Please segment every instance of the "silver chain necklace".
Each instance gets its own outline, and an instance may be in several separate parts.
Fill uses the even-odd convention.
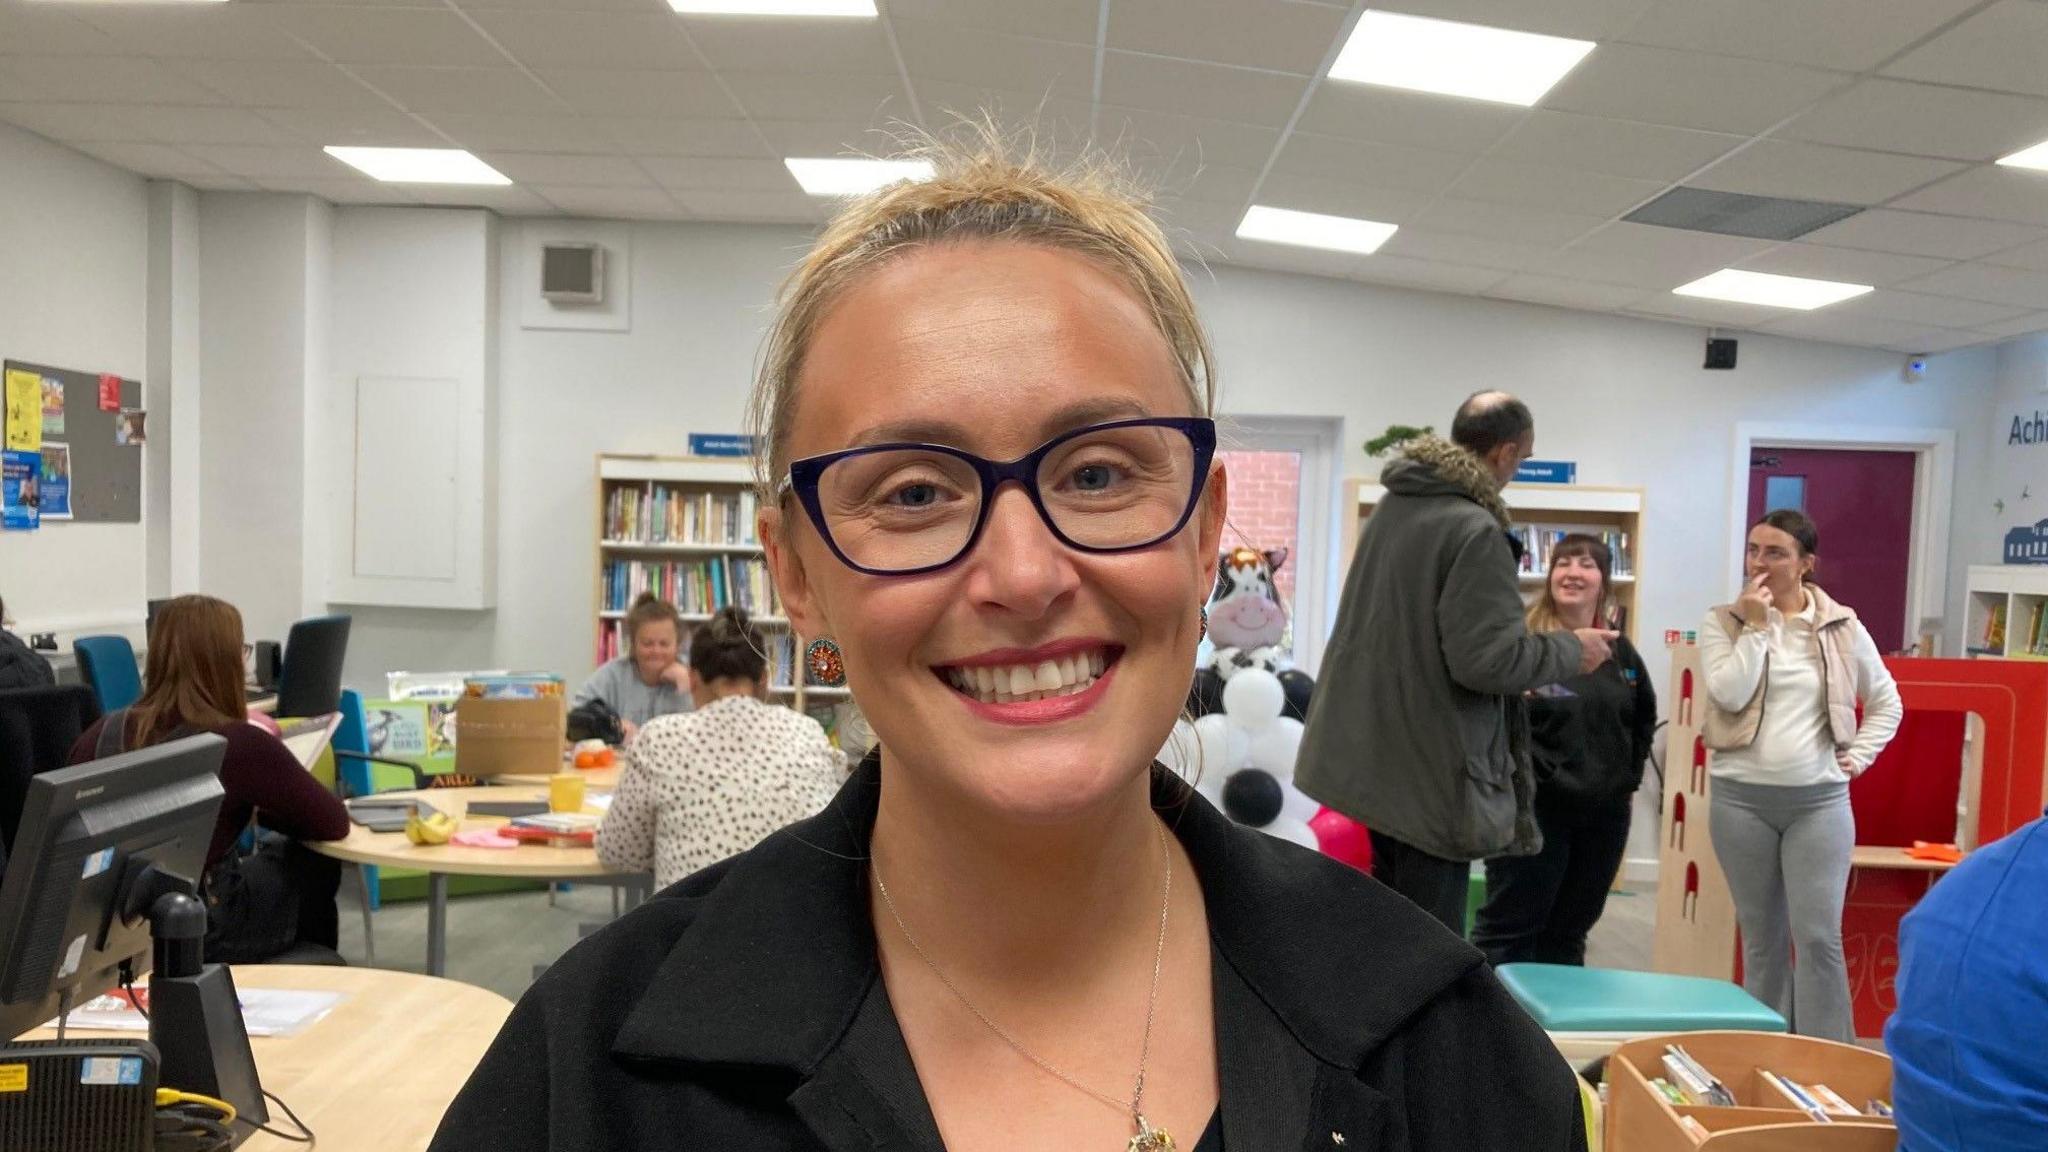
[[[873,869],[876,886],[888,911],[912,949],[951,994],[997,1037],[1037,1067],[1072,1087],[1120,1111],[1128,1111],[1136,1130],[1125,1152],[1175,1152],[1176,1144],[1165,1130],[1152,1126],[1141,1111],[1167,931],[1172,878],[1171,855],[1163,825],[1157,828],[1165,867],[1159,928],[1140,1057],[1132,1096],[1127,1102],[1093,1089],[1034,1053],[974,1004],[934,961],[908,927],[897,908],[878,868]]]

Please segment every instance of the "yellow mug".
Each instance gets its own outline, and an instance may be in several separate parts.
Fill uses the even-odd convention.
[[[585,802],[585,779],[579,774],[565,772],[551,777],[549,784],[549,807],[552,812],[561,813],[581,812]]]

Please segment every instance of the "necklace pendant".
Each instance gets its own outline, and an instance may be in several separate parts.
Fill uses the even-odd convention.
[[[1132,1137],[1127,1147],[1127,1152],[1176,1152],[1176,1145],[1171,1136],[1162,1129],[1142,1125],[1138,1134]]]

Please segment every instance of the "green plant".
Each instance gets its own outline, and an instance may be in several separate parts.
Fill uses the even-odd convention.
[[[1378,457],[1406,442],[1421,436],[1433,433],[1433,426],[1416,427],[1396,424],[1390,426],[1383,434],[1365,443],[1364,450],[1369,457]]]

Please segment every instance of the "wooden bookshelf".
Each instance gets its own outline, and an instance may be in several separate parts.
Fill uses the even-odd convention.
[[[1873,1099],[1891,1103],[1892,1062],[1882,1052],[1794,1035],[1744,1032],[1699,1032],[1644,1038],[1620,1046],[1605,1065],[1608,1096],[1603,1125],[1605,1152],[1869,1152],[1893,1152],[1899,1136],[1891,1119],[1838,1115],[1826,1124],[1809,1118],[1785,1092],[1760,1073],[1765,1069],[1804,1085],[1824,1084],[1858,1109]],[[1649,1083],[1665,1074],[1661,1061],[1667,1044],[1678,1043],[1735,1095],[1736,1106],[1674,1105]],[[1707,1131],[1704,1140],[1687,1130],[1680,1117],[1689,1117]]]
[[[624,651],[623,619],[635,595],[650,590],[677,603],[687,645],[690,627],[708,620],[714,611],[735,602],[744,607],[769,644],[771,696],[800,710],[847,701],[847,691],[808,684],[801,672],[802,639],[794,634],[767,572],[765,553],[755,533],[753,461],[746,459],[601,454],[598,458],[594,655],[600,665]]]
[[[1514,523],[1533,542],[1520,577],[1525,598],[1534,598],[1546,579],[1549,533],[1584,532],[1608,539],[1615,553],[1615,573],[1611,589],[1613,602],[1626,619],[1628,637],[1636,641],[1640,634],[1639,593],[1642,559],[1643,489],[1570,485],[1510,485],[1502,491]],[[1346,481],[1346,515],[1342,519],[1344,559],[1347,570],[1363,527],[1387,491],[1377,480]]]
[[[1968,568],[1964,646],[1967,657],[2048,661],[2048,565],[1993,565]]]

